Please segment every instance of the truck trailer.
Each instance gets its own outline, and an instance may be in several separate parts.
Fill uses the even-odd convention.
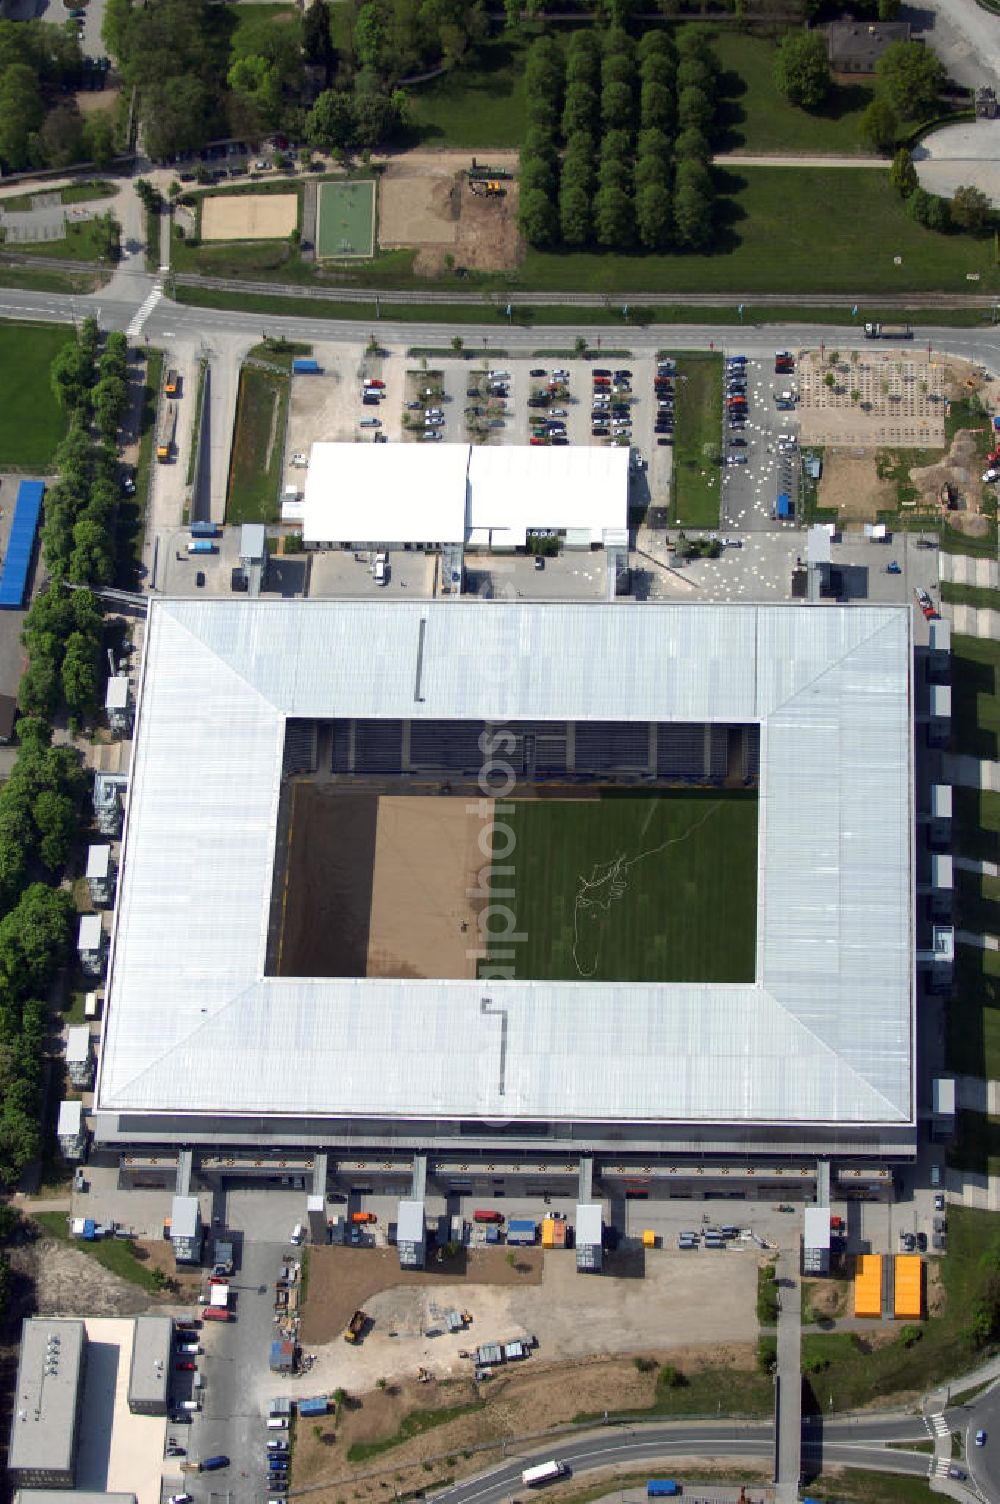
[[[174,405],[164,408],[161,420],[160,436],[157,443],[156,458],[159,463],[167,463],[173,459],[175,452],[175,441],[177,421],[177,409]]]
[[[897,339],[908,340],[914,337],[911,326],[903,324],[899,325],[885,324],[877,322],[872,322],[864,324],[864,335],[866,339]]]
[[[567,1474],[568,1470],[566,1463],[556,1460],[551,1460],[544,1463],[525,1469],[522,1473],[522,1484],[527,1487],[537,1486],[557,1479]]]
[[[292,360],[292,373],[297,375],[313,374],[311,375],[320,374],[320,366],[316,359],[299,357]]]

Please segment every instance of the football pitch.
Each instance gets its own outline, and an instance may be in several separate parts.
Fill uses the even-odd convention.
[[[347,257],[370,257],[374,254],[375,184],[371,179],[354,182],[324,182],[319,185],[316,245],[318,258],[323,259]]]
[[[757,797],[755,792],[698,791],[606,795],[596,799],[541,799],[517,801],[498,817],[497,862],[505,841],[499,838],[501,823],[510,827],[515,845],[505,864],[514,874],[494,872],[494,888],[513,890],[503,901],[516,915],[517,929],[526,939],[503,949],[517,979],[623,982],[734,982],[754,980],[755,965],[757,877]],[[489,976],[489,962],[480,971]]]

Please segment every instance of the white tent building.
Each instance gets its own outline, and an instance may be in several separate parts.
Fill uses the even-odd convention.
[[[530,534],[557,534],[568,548],[618,547],[627,545],[629,454],[628,448],[477,447],[468,444],[368,445],[349,443],[317,443],[312,448],[304,501],[303,536],[306,546],[435,550],[447,544],[487,550],[524,548]]]

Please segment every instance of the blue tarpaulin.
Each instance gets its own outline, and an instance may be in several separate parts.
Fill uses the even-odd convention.
[[[19,487],[7,550],[0,579],[0,609],[20,609],[23,604],[45,486],[39,481],[22,481]]]

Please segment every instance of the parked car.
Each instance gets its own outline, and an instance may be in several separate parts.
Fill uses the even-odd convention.
[[[661,436],[657,438],[657,444],[661,446],[673,446],[673,435],[671,434],[666,436]]]
[[[532,378],[545,378],[548,373],[544,368],[532,368],[529,373]]]
[[[730,437],[729,444],[734,447],[744,448],[748,446],[748,440],[742,437],[736,436],[738,437]]]
[[[927,1252],[928,1242],[926,1233],[921,1231],[916,1234],[916,1244],[918,1252]]]
[[[945,1196],[941,1193],[936,1193],[934,1199],[934,1209],[937,1211],[945,1211]]]
[[[978,1429],[975,1435],[975,1445],[978,1447],[984,1447],[987,1441],[987,1432],[983,1429]]]
[[[381,427],[381,420],[374,417],[364,417],[359,420],[359,426],[363,428],[377,428]]]
[[[545,567],[545,560],[543,555],[538,554],[534,556],[534,569],[537,571],[542,571]]]
[[[174,1363],[175,1371],[182,1372],[191,1372],[196,1369],[196,1365],[193,1360],[185,1359]]]
[[[726,461],[727,465],[733,466],[744,465],[748,463],[748,459],[747,455],[741,452],[737,452],[728,455]]]

